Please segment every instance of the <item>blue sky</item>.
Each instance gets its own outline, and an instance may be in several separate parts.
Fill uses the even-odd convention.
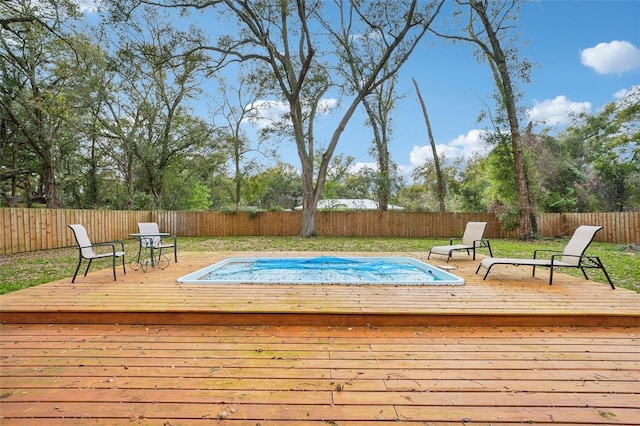
[[[615,100],[622,92],[640,84],[640,0],[613,1],[597,0],[544,0],[524,4],[521,16],[522,25],[520,39],[528,42],[521,50],[521,55],[537,65],[532,73],[531,83],[522,87],[524,98],[523,105],[530,111],[531,120],[544,121],[556,132],[567,124],[569,111],[597,112],[604,105]],[[427,41],[402,71],[401,82],[410,91],[411,77],[416,78],[428,110],[432,129],[439,151],[453,158],[487,148],[480,139],[481,131],[488,123],[477,123],[476,119],[480,111],[488,105],[493,106],[491,96],[493,88],[488,66],[477,62],[471,55],[468,47],[437,44],[433,47]],[[412,90],[406,96],[395,117],[395,127],[390,149],[392,159],[406,171],[410,170],[432,156],[416,94]],[[359,121],[352,122],[338,150],[357,156],[358,161],[371,162],[365,149],[349,149],[348,138],[357,138],[356,125]]]
[[[524,94],[523,106],[529,110],[531,120],[543,122],[555,132],[564,129],[571,111],[594,113],[632,87],[640,85],[640,0],[531,0],[523,6],[520,21],[521,56],[535,64],[531,83],[520,88]],[[432,130],[439,150],[452,159],[486,150],[480,134],[490,123],[476,121],[478,114],[488,106],[493,108],[493,84],[488,66],[477,62],[468,45],[451,45],[437,40],[432,36],[424,40],[401,72],[397,89],[406,95],[398,104],[394,114],[394,129],[389,148],[392,160],[398,164],[405,175],[432,156],[421,110],[412,83],[412,77],[417,81],[428,109]],[[352,118],[338,145],[336,154],[352,155],[360,165],[373,165],[374,159],[368,154],[371,144],[371,130],[364,125],[364,116],[360,113]],[[293,143],[284,143],[278,151],[282,159],[298,168],[300,163]],[[319,143],[326,142],[334,128],[329,117],[325,125],[317,126],[331,131],[316,134]],[[80,0],[85,4],[92,4],[93,0]],[[247,124],[248,134],[253,134],[251,126]],[[336,119],[342,114],[336,113],[331,116]]]

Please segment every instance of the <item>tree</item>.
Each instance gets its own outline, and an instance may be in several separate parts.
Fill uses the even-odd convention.
[[[245,83],[247,79],[240,75],[238,86],[233,88],[222,79],[219,92],[221,100],[220,110],[217,115],[225,121],[225,126],[219,126],[218,132],[225,141],[224,145],[229,152],[234,172],[235,192],[234,200],[236,208],[241,204],[242,185],[245,178],[245,171],[243,167],[244,157],[250,152],[255,151],[259,152],[259,147],[252,146],[242,126],[259,114],[259,108],[256,104],[257,96],[254,87]]]
[[[79,143],[62,157],[59,165],[62,175],[58,187],[65,204],[83,208],[119,207],[113,204],[112,196],[114,189],[120,187],[121,179],[109,162],[108,149],[102,150],[101,136],[103,132],[100,114],[109,95],[110,83],[114,75],[111,69],[107,53],[101,48],[102,44],[91,37],[78,33],[74,39],[74,48],[77,59],[69,73],[74,74],[73,86],[70,91],[75,97],[77,127],[74,128]]]
[[[498,132],[490,134],[490,142],[494,147],[487,157],[485,165],[486,177],[489,183],[483,194],[489,203],[489,211],[498,215],[506,229],[511,230],[516,228],[520,221],[519,219],[514,221],[514,217],[520,218],[520,215],[516,208],[518,195],[518,187],[513,172],[514,154],[512,150],[512,137],[507,133]]]
[[[581,154],[581,162],[586,164],[586,169],[595,175],[597,182],[591,189],[603,203],[599,208],[606,211],[623,211],[632,210],[640,200],[640,192],[637,184],[640,180],[640,86],[636,86],[616,102],[609,103],[596,114],[580,114],[576,119],[576,123],[567,129],[563,135],[564,139],[575,141],[577,152]]]
[[[479,154],[475,154],[472,158],[466,159],[464,168],[460,167],[456,167],[459,171],[457,178],[450,186],[452,192],[455,196],[459,210],[465,212],[485,212],[489,210],[488,199],[484,196],[487,188],[490,184],[487,175],[487,157],[480,156]]]
[[[421,106],[425,122],[427,128],[427,132],[432,151],[436,177],[437,189],[436,193],[438,201],[438,212],[445,212],[446,210],[445,206],[446,188],[442,171],[441,169],[439,156],[436,149],[435,141],[433,136],[426,106],[423,99],[418,85],[415,79],[412,80]]]
[[[517,101],[519,96],[515,83],[518,78],[524,81],[529,81],[530,63],[518,60],[518,51],[513,40],[509,42],[506,38],[512,28],[511,23],[517,18],[521,0],[456,0],[456,4],[463,7],[468,13],[468,19],[463,29],[464,34],[447,34],[437,31],[433,33],[451,40],[458,40],[471,43],[478,48],[479,57],[486,60],[491,70],[497,92],[496,97],[499,113],[496,125],[507,125],[510,133],[514,172],[518,191],[517,203],[520,211],[520,227],[522,240],[530,240],[537,232],[537,220],[529,186],[529,182],[521,138]]]
[[[127,32],[122,31],[118,55],[118,67],[120,91],[116,104],[126,108],[126,115],[112,108],[111,113],[114,125],[108,139],[119,140],[122,163],[127,175],[135,173],[144,181],[143,189],[153,195],[156,209],[161,209],[166,172],[179,157],[197,149],[209,141],[212,131],[204,121],[193,116],[187,102],[198,93],[207,58],[200,51],[194,51],[186,33],[170,28],[164,16],[149,8],[144,11],[140,21],[128,21]],[[138,160],[138,168],[134,169],[131,154]]]
[[[580,168],[571,154],[572,150],[568,148],[572,143],[566,138],[557,139],[548,135],[537,135],[533,138],[529,137],[528,150],[531,154],[531,180],[536,183],[534,194],[539,211],[559,213],[581,211],[581,205],[586,205],[581,198],[579,187],[586,179],[584,168]]]
[[[337,155],[333,156],[329,166],[327,169],[327,176],[323,190],[322,198],[326,199],[345,198],[353,198],[348,195],[347,179],[350,174],[355,162],[355,158],[351,156],[344,156],[342,153]]]
[[[390,142],[392,131],[392,122],[391,113],[395,105],[398,98],[395,92],[395,85],[397,80],[397,76],[393,76],[375,88],[372,94],[363,99],[363,105],[368,117],[368,122],[372,129],[373,135],[373,146],[370,152],[375,156],[377,164],[377,170],[374,177],[375,186],[374,197],[378,204],[378,210],[387,212],[392,190],[392,162],[390,156],[388,147]]]
[[[33,200],[46,203],[48,207],[54,208],[60,206],[57,190],[57,180],[56,166],[65,153],[72,150],[68,145],[74,143],[73,132],[69,130],[70,123],[76,116],[73,111],[75,107],[71,80],[75,78],[71,68],[60,65],[76,59],[69,36],[64,33],[63,26],[78,16],[72,2],[44,2],[37,4],[27,1],[18,0],[0,3],[2,35],[0,39],[0,56],[2,67],[2,91],[0,97],[0,122],[3,150],[10,162],[3,165],[8,170],[1,175],[3,181],[10,181],[9,190],[1,189],[3,196],[11,205],[16,201],[18,185],[22,187],[28,204]],[[28,177],[32,174],[38,176],[38,182],[32,183]]]
[[[167,0],[148,4],[203,10],[208,9],[228,22],[233,21],[240,30],[234,34],[221,36],[215,45],[204,45],[200,48],[220,54],[219,62],[238,60],[251,67],[265,94],[269,93],[287,104],[287,130],[295,144],[301,162],[303,191],[303,220],[301,236],[308,237],[316,234],[315,222],[317,202],[322,192],[328,165],[344,130],[359,104],[376,87],[397,73],[427,30],[445,0],[439,0],[435,4],[412,0],[396,1],[391,8],[386,0],[365,2],[336,0],[331,4],[318,0],[305,0],[270,2],[249,2],[226,0],[212,1],[205,4],[186,4],[182,2]],[[316,145],[314,131],[315,121],[323,106],[322,99],[332,87],[339,87],[350,99],[322,155],[320,164],[314,164]],[[383,37],[385,42],[381,49],[369,49],[366,61],[357,61],[354,32],[362,35],[373,34]],[[361,77],[355,86],[337,78],[340,74],[332,72],[330,58],[340,66],[346,63],[367,65],[361,68]],[[332,42],[341,47],[332,52],[333,57],[323,57],[325,47]],[[336,16],[340,17],[337,25],[330,20]],[[131,2],[118,2],[119,7]]]
[[[392,189],[392,164],[389,152],[389,145],[392,133],[392,118],[391,113],[395,107],[399,97],[396,93],[397,74],[394,74],[373,88],[370,94],[362,98],[362,104],[367,115],[366,124],[371,127],[373,135],[373,144],[369,154],[375,157],[378,171],[368,170],[366,174],[374,177],[374,193],[368,195],[376,200],[380,211],[387,211]],[[372,66],[375,62],[375,54],[371,51],[382,50],[389,44],[385,34],[370,32],[357,37],[350,37],[355,43],[348,39],[349,34],[344,34],[344,29],[352,26],[343,24],[342,33],[336,33],[336,38],[339,42],[336,49],[344,49],[346,53],[343,65],[338,67],[339,72],[342,72],[352,88],[358,88],[363,74],[362,66]],[[384,73],[389,73],[389,68],[394,64],[384,64]],[[325,23],[326,28],[331,28],[331,24]],[[367,40],[366,44],[360,41]]]
[[[278,162],[276,166],[268,169],[249,178],[247,184],[247,201],[249,205],[256,205],[260,208],[265,209],[292,209],[297,206],[301,199],[301,187],[300,174],[296,171],[294,167],[286,163]]]
[[[442,179],[442,184],[446,187],[452,185],[456,176],[457,170],[457,164],[453,163],[446,167],[440,166],[446,163],[446,157],[442,154],[435,160],[426,160],[425,163],[415,168],[412,174],[416,184],[412,189],[415,193],[418,184],[422,186],[424,193],[420,198],[418,203],[414,205],[414,208],[430,211],[441,211],[446,210],[446,206],[442,207],[442,201],[440,185],[438,179]]]

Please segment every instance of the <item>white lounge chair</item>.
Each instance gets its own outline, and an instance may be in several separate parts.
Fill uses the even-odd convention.
[[[84,226],[80,224],[70,224],[69,227],[72,231],[77,243],[79,251],[79,259],[78,264],[72,279],[72,284],[75,280],[83,259],[87,259],[89,261],[84,274],[86,276],[93,259],[112,257],[112,264],[114,280],[116,280],[116,272],[115,268],[116,258],[122,257],[124,275],[126,274],[125,263],[124,241],[118,241],[98,243],[91,243],[86,230]],[[106,249],[104,252],[96,253],[94,250],[95,247],[101,247],[110,248],[110,250]],[[120,250],[116,250],[116,244],[120,244]]]
[[[494,265],[502,264],[518,266],[522,265],[529,266],[533,266],[533,276],[535,276],[535,269],[537,266],[550,268],[549,285],[552,285],[554,268],[563,267],[567,267],[580,268],[587,280],[588,278],[585,269],[601,269],[613,289],[616,289],[599,257],[593,256],[589,256],[584,254],[590,244],[598,231],[602,229],[602,226],[579,226],[565,247],[563,251],[541,250],[535,250],[532,258],[486,258],[482,260],[476,271],[476,275],[482,267],[487,270],[483,279],[485,279]],[[550,258],[539,258],[538,254],[543,252],[554,253]]]
[[[139,231],[139,234],[149,235],[149,237],[144,237],[140,238],[140,248],[151,249],[152,253],[156,250],[158,250],[158,263],[162,255],[162,249],[173,248],[175,264],[177,261],[177,237],[173,236],[162,236],[157,223],[153,222],[148,222],[146,223],[137,223]],[[170,242],[165,241],[165,238],[173,240]]]
[[[428,255],[428,260],[432,254],[447,255],[447,263],[451,257],[453,252],[459,250],[466,250],[468,256],[472,250],[474,261],[476,258],[476,249],[485,247],[489,249],[490,256],[492,256],[492,252],[489,240],[483,239],[484,232],[487,222],[468,222],[460,244],[454,244],[455,237],[450,239],[450,245],[444,246],[436,246],[431,248]]]

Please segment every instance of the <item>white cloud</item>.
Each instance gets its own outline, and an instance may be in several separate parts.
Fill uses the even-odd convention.
[[[247,106],[246,109],[252,109],[252,111],[247,119],[249,123],[260,129],[262,129],[281,121],[290,113],[289,104],[281,101],[265,100],[258,100]],[[338,100],[333,98],[328,98],[319,100],[318,107],[318,113],[321,115],[327,115],[338,106]]]
[[[281,121],[283,117],[289,113],[289,107],[286,103],[279,101],[263,100],[259,100],[248,106],[246,108],[252,110],[247,119],[248,122],[259,129],[263,129],[271,125],[275,122]]]
[[[78,6],[80,11],[84,13],[86,12],[91,13],[96,12],[98,4],[101,3],[101,0],[75,0],[75,2]]]
[[[327,115],[339,105],[338,100],[334,98],[324,98],[326,99],[321,99],[318,104],[318,111],[323,115]]]
[[[614,98],[617,100],[624,99],[635,94],[637,97],[640,93],[640,85],[636,85],[634,86],[633,86],[629,89],[622,89],[616,92],[615,91]]]
[[[540,123],[544,123],[548,125],[568,124],[571,114],[582,113],[588,113],[591,109],[591,103],[587,102],[574,102],[561,95],[551,100],[538,101],[536,100],[533,101],[534,105],[527,113],[529,120]]]
[[[483,130],[474,129],[470,131],[465,135],[460,135],[447,144],[440,144],[436,145],[436,150],[439,155],[443,154],[449,159],[453,159],[461,157],[468,158],[478,152],[482,152],[485,148],[483,134]],[[410,153],[410,163],[414,166],[418,166],[424,164],[427,159],[433,159],[432,149],[430,145],[419,146],[415,145]]]
[[[615,101],[617,105],[620,109],[629,107],[637,103],[640,98],[640,85],[636,85],[631,87],[630,89],[622,89],[618,91],[614,94]]]
[[[103,0],[72,0],[71,3],[76,5],[78,9],[82,13],[93,13],[98,10],[98,6]],[[45,2],[41,0],[34,0],[34,3],[38,6],[40,11],[49,14],[55,14],[60,12],[56,8],[55,4],[51,4],[50,2]]]
[[[621,99],[627,96],[632,91],[629,89],[622,89],[614,93],[614,98],[617,99]]]
[[[350,168],[349,172],[353,173],[357,173],[365,169],[375,170],[374,171],[378,170],[378,166],[377,163],[373,162],[355,162]]]
[[[598,74],[610,74],[612,73],[621,74],[625,72],[640,68],[640,50],[631,43],[627,41],[621,41],[615,40],[609,43],[600,43],[593,47],[585,49],[580,53],[581,63],[584,65],[594,69]]]

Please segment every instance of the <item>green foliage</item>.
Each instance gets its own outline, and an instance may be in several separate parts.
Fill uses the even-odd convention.
[[[281,207],[287,209],[291,209],[297,205],[301,200],[301,178],[298,172],[291,166],[285,163],[279,162],[276,167],[270,168],[261,173],[247,179],[244,189],[244,199],[247,205],[253,205],[258,206],[262,209],[271,209],[275,207]]]
[[[212,64],[209,58],[190,49],[202,34],[186,33],[167,24],[158,7],[125,22],[109,21],[104,29],[81,27],[71,1],[0,2],[0,15],[8,17],[0,43],[0,205],[25,206],[42,204],[70,208],[139,209],[236,209],[238,204],[265,209],[289,209],[300,203],[303,179],[293,166],[279,164],[270,169],[245,158],[237,175],[233,169],[235,154],[266,147],[253,141],[232,123],[218,123],[215,135],[209,122],[190,109],[192,100],[203,96],[201,81],[215,72],[200,67]],[[524,144],[537,211],[550,212],[631,211],[640,209],[640,88],[634,88],[618,101],[610,103],[596,113],[579,115],[570,128],[556,136],[538,135]],[[458,211],[492,211],[498,213],[506,227],[514,226],[518,213],[512,154],[507,134],[495,133],[487,141],[493,149],[488,156],[446,164],[445,175],[448,190],[447,209]],[[388,173],[366,168],[355,171],[353,157],[333,156],[322,192],[323,198],[380,198],[388,191],[392,202],[411,210],[436,210],[434,165],[427,163],[417,168],[416,183],[405,187],[392,161]],[[345,47],[322,45],[346,66],[357,65],[355,69],[341,69],[349,94],[365,79],[353,77],[369,71],[380,55],[385,35],[380,24],[362,38],[344,37]],[[300,99],[301,120],[310,120],[314,99],[322,96],[332,75],[323,64],[312,62],[324,57],[315,52]],[[258,66],[247,73],[247,84],[257,91],[241,98],[239,109],[227,108],[228,115],[241,114],[252,99],[279,90],[270,67]],[[396,28],[402,21],[385,3],[357,3],[362,12],[383,20],[385,28]],[[313,170],[325,159],[314,138],[312,120],[302,126],[300,143],[315,145]],[[527,81],[530,65],[519,60],[513,44],[506,51],[516,75]],[[275,145],[292,136],[290,122],[281,122],[279,128],[270,129],[271,142]],[[277,3],[246,4],[275,19],[280,13]],[[222,40],[221,46],[234,46],[237,41],[234,34]],[[331,23],[313,15],[317,28]],[[377,99],[395,102],[401,98],[388,94]],[[226,95],[240,95],[241,89],[227,87]],[[506,13],[509,2],[492,2]],[[425,13],[432,3],[422,2],[420,13]],[[299,22],[293,10],[285,17]],[[322,103],[313,113],[323,115]],[[347,56],[346,47],[357,56]]]
[[[532,185],[539,210],[546,212],[575,212],[578,207],[577,193],[575,184],[584,181],[585,177],[571,161],[571,147],[564,144],[560,140],[547,136],[543,136],[529,142],[528,147],[530,153],[531,175],[537,185]]]
[[[458,179],[451,184],[450,189],[457,199],[460,211],[467,212],[486,212],[489,208],[489,204],[487,198],[483,195],[489,191],[490,183],[486,169],[487,159],[476,156],[468,161],[464,170],[459,173]]]
[[[637,183],[640,179],[640,113],[640,87],[636,87],[620,100],[608,104],[599,112],[593,115],[582,114],[577,117],[575,123],[560,135],[557,142],[562,149],[562,163],[565,173],[556,173],[556,181],[576,198],[575,203],[577,211],[625,211],[637,209],[640,201]]]
[[[202,182],[193,175],[176,174],[168,174],[166,178],[165,193],[163,199],[163,208],[167,210],[209,210],[211,203],[211,194],[209,188]]]
[[[495,211],[499,213],[503,210],[513,210],[517,203],[518,196],[516,183],[513,171],[513,158],[510,135],[501,133],[491,135],[490,142],[494,144],[494,147],[488,156],[484,167],[488,184],[483,194],[489,206],[489,211]]]

